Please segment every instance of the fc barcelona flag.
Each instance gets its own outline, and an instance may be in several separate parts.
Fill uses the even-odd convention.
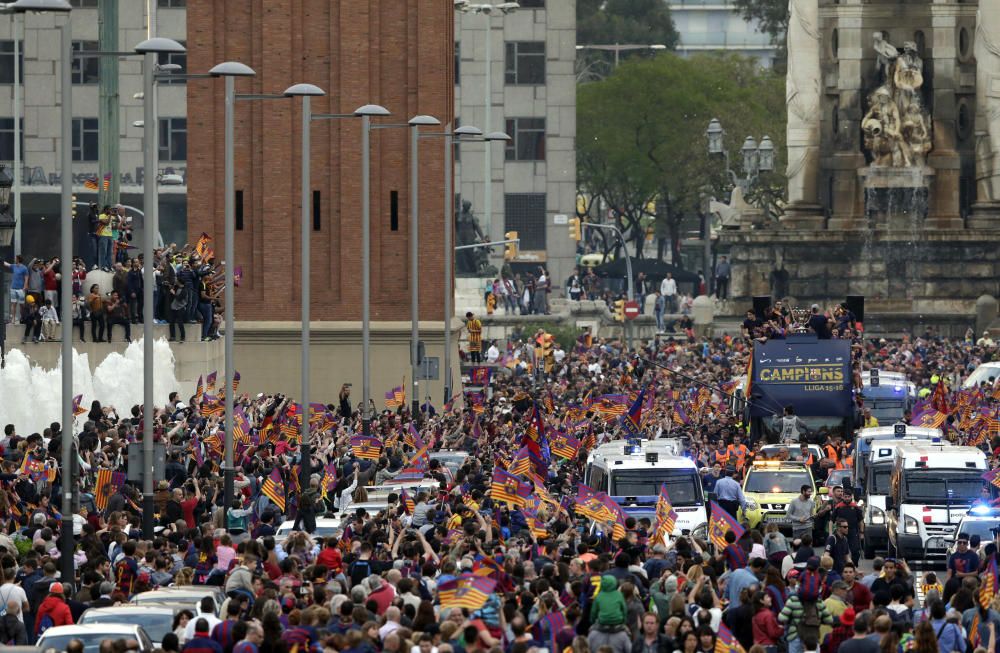
[[[714,653],[745,653],[743,648],[730,630],[725,624],[720,623],[715,645]]]
[[[237,407],[234,412],[233,434],[235,442],[247,445],[250,443],[250,424],[242,407]]]
[[[378,438],[370,436],[353,436],[350,441],[353,452],[356,457],[364,459],[375,460],[379,460],[382,447],[382,443]]]
[[[982,475],[983,480],[984,480],[996,487],[1000,488],[1000,469],[994,469],[988,471]]]
[[[124,486],[126,479],[126,474],[123,472],[116,472],[110,469],[102,469],[98,471],[95,488],[95,504],[98,509],[102,511],[106,510],[109,498],[117,492]]]
[[[485,386],[489,385],[492,373],[492,368],[484,366],[478,366],[480,367],[475,367],[470,370],[470,385],[475,386]]]
[[[596,521],[607,523],[615,520],[616,516],[608,506],[602,499],[599,493],[595,493],[591,488],[579,482],[576,501],[575,512],[578,514]]]
[[[981,584],[978,597],[980,606],[984,609],[989,609],[990,605],[1000,589],[1000,570],[998,570],[998,564],[995,556],[990,559],[989,563],[981,578]]]
[[[675,528],[678,515],[676,511],[673,509],[665,482],[661,486],[658,499],[656,506],[656,522],[654,539],[658,542],[666,540],[668,536],[672,534]]]
[[[454,579],[438,584],[438,591],[441,608],[465,608],[469,610],[477,610],[482,608],[496,587],[497,581],[489,577],[472,574],[464,574]]]
[[[577,457],[581,444],[580,440],[571,435],[564,433],[558,433],[552,439],[550,447],[552,452],[559,456],[568,460],[572,460]]]
[[[531,493],[532,484],[521,481],[518,477],[501,469],[497,468],[493,473],[490,491],[490,497],[497,501],[504,501],[516,507],[523,507]]]
[[[415,508],[415,503],[413,498],[404,488],[401,492],[400,499],[406,513],[412,515]]]
[[[88,412],[86,408],[81,406],[83,395],[81,394],[75,396],[72,401],[73,414],[75,418],[76,417]]]
[[[641,417],[645,397],[646,389],[644,388],[638,395],[627,412],[621,417],[621,425],[628,435],[633,437],[639,435],[641,431]]]
[[[726,547],[725,533],[731,529],[738,540],[746,530],[730,514],[714,501],[710,501],[711,509],[708,531],[709,539],[717,548],[720,551]]]
[[[275,503],[283,513],[285,509],[285,490],[280,473],[277,469],[273,469],[268,477],[264,482],[261,489],[262,493]]]

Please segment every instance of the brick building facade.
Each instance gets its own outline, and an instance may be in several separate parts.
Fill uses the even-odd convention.
[[[448,125],[454,116],[454,22],[452,0],[274,0],[268,1],[204,0],[187,3],[188,70],[199,73],[226,59],[244,62],[258,72],[255,78],[236,80],[237,93],[280,93],[295,82],[320,85],[329,95],[312,100],[313,113],[349,113],[365,103],[382,104],[394,115],[372,123],[403,123],[414,114],[431,114]],[[236,297],[236,322],[297,320],[300,308],[300,163],[301,100],[237,101],[235,117],[237,218],[235,265],[242,267],[243,276]],[[312,123],[313,238],[312,243],[312,317],[318,321],[358,321],[361,313],[360,119],[320,120]],[[371,135],[371,313],[373,321],[409,320],[409,239],[410,231],[409,134],[407,129],[378,129]],[[192,80],[188,85],[188,231],[193,241],[202,230],[213,236],[219,257],[230,259],[224,251],[224,89],[221,80]],[[442,320],[443,299],[443,140],[422,139],[420,154],[420,320]]]

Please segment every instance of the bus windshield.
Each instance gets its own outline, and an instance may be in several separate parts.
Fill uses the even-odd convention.
[[[847,431],[846,418],[842,417],[831,417],[807,416],[798,418],[805,424],[806,432],[800,435],[802,442],[825,442],[835,434],[846,439],[848,435]],[[766,442],[778,442],[781,438],[781,418],[777,417],[772,419],[762,418],[761,422],[764,432]]]
[[[979,497],[984,484],[980,471],[971,472],[925,469],[927,470],[907,470],[904,475],[903,500],[920,501],[928,503],[970,503]]]
[[[701,481],[694,472],[682,472],[658,469],[645,469],[643,470],[629,470],[613,471],[611,478],[612,491],[608,494],[615,497],[634,496],[655,496],[659,494],[661,484],[665,483],[672,504],[676,506],[703,504]]]
[[[874,466],[870,467],[867,493],[874,495],[888,495],[890,491],[892,468],[891,463]]]

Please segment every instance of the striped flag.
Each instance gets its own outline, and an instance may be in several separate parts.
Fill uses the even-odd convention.
[[[233,429],[234,440],[238,443],[249,445],[250,441],[250,424],[242,407],[237,407],[234,412]]]
[[[493,473],[490,491],[490,496],[496,501],[504,501],[516,507],[524,506],[527,498],[531,492],[531,484],[522,481],[516,476],[502,469],[496,468]]]
[[[354,455],[359,458],[371,460],[379,460],[382,446],[381,442],[378,438],[371,436],[355,436],[351,438],[350,442]]]
[[[280,511],[284,513],[285,507],[285,488],[280,473],[277,469],[272,469],[271,474],[265,479],[261,489],[262,493],[278,506]]]
[[[124,486],[126,479],[126,474],[123,472],[116,472],[110,469],[100,469],[97,474],[94,496],[96,507],[102,512],[107,509],[107,505],[109,498]]]
[[[73,413],[74,417],[79,416],[88,412],[87,409],[81,406],[82,399],[83,395],[82,394],[74,396],[72,403]]]
[[[406,513],[412,515],[414,511],[415,507],[415,503],[413,497],[406,491],[408,490],[403,489],[400,495],[400,499]]]
[[[597,493],[587,486],[582,483],[578,483],[578,491],[576,501],[575,511],[577,514],[599,522],[606,523],[614,520],[615,516]]]
[[[211,245],[213,238],[203,231],[195,246],[195,250],[199,257],[203,259],[214,258],[214,251]]]
[[[738,540],[746,530],[734,518],[715,501],[710,502],[711,508],[708,530],[708,535],[711,542],[721,551],[726,547],[725,535],[727,531],[732,531]]]
[[[45,475],[45,463],[43,459],[37,458],[31,454],[25,454],[23,458],[19,471],[20,474],[29,476],[31,480],[37,482]]]
[[[979,602],[983,609],[989,609],[990,605],[1000,589],[1000,571],[998,567],[997,559],[994,555],[990,560],[989,564],[981,577],[981,583],[978,596]]]
[[[998,488],[1000,488],[1000,469],[993,469],[988,471],[982,475],[982,479],[993,485]]]
[[[197,383],[195,396],[200,403],[204,395],[204,386],[203,379],[200,374]]]
[[[573,460],[577,457],[581,444],[580,440],[571,435],[560,432],[553,436],[550,445],[552,453],[568,460]]]
[[[477,610],[482,608],[496,587],[497,581],[489,577],[472,574],[464,574],[451,580],[438,584],[438,591],[441,608],[465,608],[469,610]]]
[[[321,495],[324,499],[333,490],[336,483],[336,463],[328,463],[324,468],[324,474],[321,481]]]
[[[657,543],[661,541],[665,541],[673,532],[675,528],[678,515],[676,511],[673,509],[665,482],[661,486],[658,499],[656,506],[656,522],[654,532],[654,539]]]
[[[624,431],[630,436],[638,436],[641,432],[641,417],[646,391],[644,387],[627,412],[621,418],[620,423]]]
[[[557,637],[563,630],[567,624],[565,617],[562,612],[554,610],[539,618],[534,627],[534,633],[536,641],[543,641],[543,637],[547,634],[546,640],[549,645],[549,651],[556,652],[560,650],[557,641]]]
[[[213,371],[207,375],[206,380],[206,392],[212,392],[214,393],[216,389],[217,371]]]
[[[727,626],[720,622],[714,650],[714,653],[744,653],[744,649]]]
[[[95,191],[99,190],[98,178],[95,174],[95,176],[89,178],[84,181],[83,185],[85,189]]]

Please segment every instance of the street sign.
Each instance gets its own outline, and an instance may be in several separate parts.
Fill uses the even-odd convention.
[[[634,320],[639,314],[639,305],[637,301],[626,301],[624,308],[624,315],[627,320]]]
[[[555,225],[568,225],[568,216],[565,214],[556,214],[553,218]]]
[[[418,368],[418,380],[438,380],[439,378],[440,361],[439,357],[423,357]]]

